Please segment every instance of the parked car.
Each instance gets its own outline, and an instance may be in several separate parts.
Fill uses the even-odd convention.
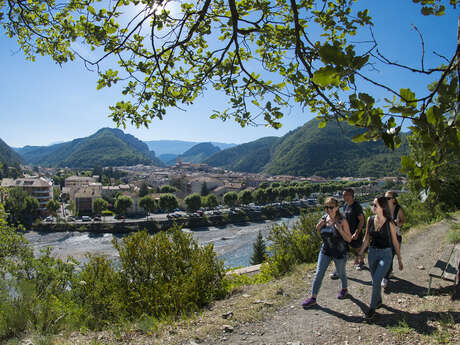
[[[87,222],[92,220],[91,217],[87,216],[82,216],[81,219],[82,222]]]
[[[96,216],[92,218],[94,219],[92,220],[97,221],[101,221],[101,217],[100,216]]]
[[[47,222],[53,222],[54,221],[54,217],[50,216],[49,216],[44,219],[46,223]]]
[[[117,215],[116,214],[115,219],[124,219],[126,218],[122,215]]]

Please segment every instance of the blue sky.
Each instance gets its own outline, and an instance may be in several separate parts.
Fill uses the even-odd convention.
[[[48,58],[37,58],[36,62],[26,61],[14,40],[9,39],[4,35],[0,35],[0,63],[3,71],[0,80],[0,138],[10,146],[19,147],[27,145],[46,145],[88,136],[103,127],[116,127],[109,117],[109,106],[121,99],[121,95],[114,89],[96,90],[97,74],[87,71],[79,62],[58,66]],[[382,52],[400,62],[409,64],[415,62],[420,67],[420,42],[418,34],[412,29],[411,24],[415,24],[422,33],[425,41],[426,64],[434,60],[440,62],[439,58],[432,54],[433,49],[450,58],[455,51],[457,40],[457,14],[454,10],[444,17],[424,17],[419,14],[419,6],[412,4],[411,0],[370,0],[363,2],[372,6],[370,15],[374,17],[376,39],[380,42]],[[212,110],[227,108],[225,100],[212,94],[208,94],[185,111],[170,109],[163,120],[154,119],[148,129],[129,126],[124,130],[142,140],[160,140],[164,139],[194,141],[214,141],[240,144],[266,136],[280,136],[302,125],[315,116],[305,110],[295,107],[284,115],[282,130],[274,130],[263,126],[242,128],[235,121],[209,120]],[[398,87],[410,87],[416,89],[424,89],[426,84],[417,82],[409,74],[382,69],[374,73],[377,79],[391,82]]]

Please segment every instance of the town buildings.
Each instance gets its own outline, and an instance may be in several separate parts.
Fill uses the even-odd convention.
[[[47,203],[53,199],[53,185],[52,181],[43,177],[31,176],[27,177],[14,179],[10,178],[3,178],[1,182],[1,186],[7,189],[16,187],[20,188],[38,200],[39,204],[39,210],[41,213],[45,213]]]

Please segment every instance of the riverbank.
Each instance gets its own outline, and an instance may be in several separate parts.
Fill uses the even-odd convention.
[[[221,226],[209,226],[191,229],[183,227],[183,231],[189,232],[199,244],[204,245],[212,243],[217,256],[223,260],[226,267],[230,268],[250,265],[250,259],[253,252],[253,245],[260,231],[265,239],[274,225],[281,224],[286,224],[291,228],[299,219],[299,215],[271,220],[234,224],[228,224]],[[100,233],[75,231],[61,232],[54,232],[46,230],[41,232],[33,231],[28,231],[24,234],[37,256],[45,248],[51,248],[53,256],[63,259],[71,257],[81,262],[86,262],[86,254],[103,255],[116,262],[118,258],[118,253],[113,246],[113,239],[119,240],[131,233]]]
[[[163,220],[145,219],[126,219],[122,221],[76,222],[67,222],[65,221],[53,223],[39,223],[31,225],[30,230],[38,232],[72,232],[76,231],[80,232],[101,233],[127,233],[145,230],[151,233],[169,229],[175,224],[192,230],[195,229],[209,227],[220,227],[229,224],[243,225],[252,222],[259,222],[297,216],[303,212],[307,212],[315,208],[299,205],[290,205],[270,206],[265,207],[258,210],[245,210],[241,209],[220,214],[207,215],[190,217],[186,216]]]

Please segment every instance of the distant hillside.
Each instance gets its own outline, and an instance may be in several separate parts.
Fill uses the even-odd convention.
[[[318,120],[311,120],[304,125],[280,138],[272,137],[265,138],[222,151],[210,157],[205,162],[212,166],[221,167],[236,171],[253,172],[263,172],[273,174],[286,174],[298,176],[308,176],[317,175],[326,177],[349,176],[371,176],[400,175],[400,157],[409,151],[407,143],[404,139],[402,146],[394,152],[385,147],[382,141],[359,143],[353,143],[352,138],[364,130],[343,123],[339,126],[335,123],[328,123],[325,128],[318,128]]]
[[[249,143],[243,144],[224,150],[213,155],[203,162],[212,166],[225,168],[236,171],[250,172],[253,173],[262,171],[264,167],[271,159],[271,151],[274,145],[279,139],[278,137],[265,137]]]
[[[197,163],[201,163],[209,157],[216,153],[222,151],[218,147],[213,145],[213,144],[209,142],[207,143],[201,143],[194,146],[179,156],[183,162]],[[177,160],[177,157],[168,162],[169,166],[175,164]]]
[[[0,163],[10,166],[16,165],[22,162],[22,159],[18,153],[17,153],[1,139],[0,140]]]
[[[177,161],[177,157],[180,155],[174,154],[162,154],[157,157],[162,161],[162,162],[168,165],[174,165]]]
[[[410,151],[405,140],[400,148],[393,152],[387,148],[381,140],[359,143],[354,143],[351,139],[365,130],[343,123],[339,126],[336,122],[329,122],[325,128],[318,128],[319,120],[311,120],[303,126],[283,136],[273,149],[273,155],[271,160],[264,168],[264,172],[275,174],[284,174],[308,176],[317,175],[326,177],[349,176],[371,176],[400,175],[400,157]]]
[[[72,141],[44,147],[32,146],[27,146],[16,150],[28,164],[47,166],[82,168],[91,168],[95,166],[115,166],[145,164],[151,164],[159,166],[165,166],[156,156],[154,152],[149,151],[148,146],[144,143],[133,136],[125,133],[119,129],[104,128],[89,137],[76,139]]]
[[[183,141],[175,140],[156,140],[152,141],[145,141],[149,148],[151,150],[155,152],[158,157],[165,154],[175,154],[176,156],[180,155],[184,153],[195,145],[200,144],[200,142]],[[216,142],[211,142],[212,145],[216,146],[221,150],[236,146],[235,144],[224,143]]]

